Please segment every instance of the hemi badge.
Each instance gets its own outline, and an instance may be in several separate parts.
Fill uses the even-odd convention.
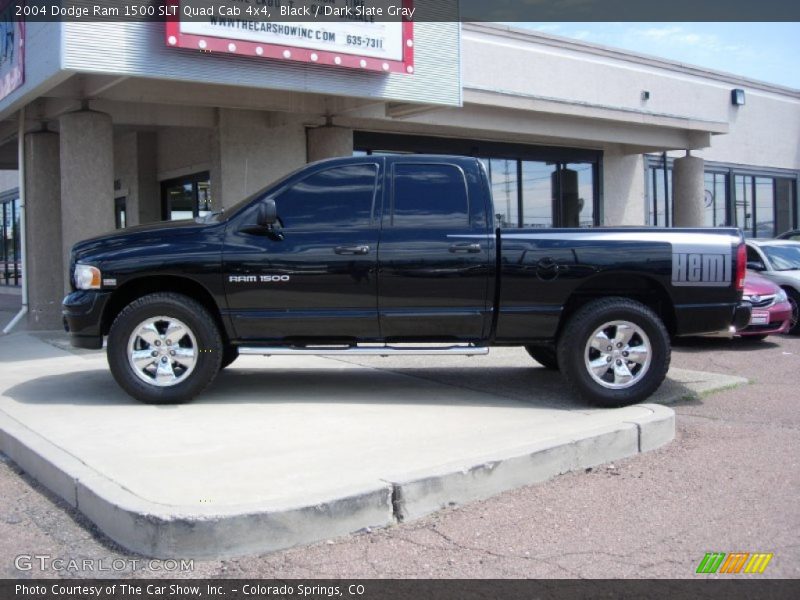
[[[113,287],[117,285],[117,280],[114,278],[109,278],[107,279],[103,279],[103,284],[104,286]]]

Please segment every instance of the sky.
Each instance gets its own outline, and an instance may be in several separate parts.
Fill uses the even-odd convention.
[[[663,22],[637,23],[620,22],[612,23],[549,22],[545,23],[508,23],[515,25],[553,34],[632,51],[735,74],[800,90],[800,22],[768,23],[747,22],[743,23],[724,22],[678,23]]]

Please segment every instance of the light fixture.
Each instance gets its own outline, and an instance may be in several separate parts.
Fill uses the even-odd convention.
[[[732,105],[738,106],[745,105],[745,90],[738,88],[731,90],[731,101]]]

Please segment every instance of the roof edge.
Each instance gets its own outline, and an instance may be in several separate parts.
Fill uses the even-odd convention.
[[[628,62],[656,67],[676,72],[747,87],[800,99],[800,90],[781,85],[753,79],[735,74],[671,60],[651,55],[638,53],[631,51],[538,31],[496,23],[482,22],[466,22],[462,24],[463,30],[498,35],[528,41],[534,40],[544,45],[612,58]]]

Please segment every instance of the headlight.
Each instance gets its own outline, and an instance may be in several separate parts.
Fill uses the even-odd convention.
[[[786,302],[788,299],[787,292],[783,289],[782,288],[777,292],[775,302],[778,303]]]
[[[99,269],[89,265],[77,264],[75,268],[74,277],[73,277],[75,288],[79,290],[97,289],[101,289],[101,273]]]

